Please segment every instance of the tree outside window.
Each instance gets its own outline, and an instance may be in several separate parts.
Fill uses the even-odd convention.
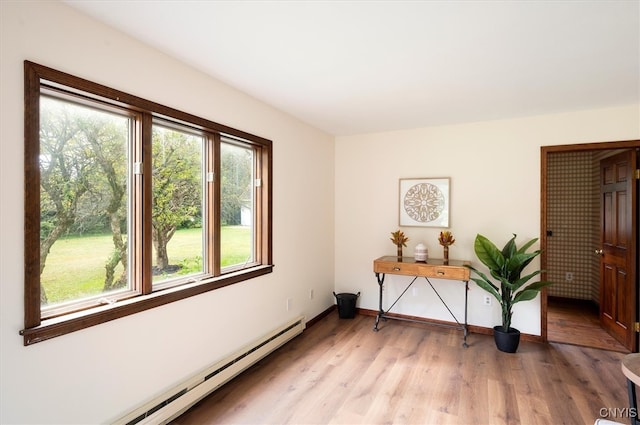
[[[35,64],[25,61],[25,329],[21,332],[27,345],[271,272],[271,141]]]

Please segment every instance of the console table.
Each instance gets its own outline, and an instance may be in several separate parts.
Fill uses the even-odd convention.
[[[376,316],[374,329],[377,333],[380,319],[395,319],[455,328],[463,331],[463,347],[468,347],[467,341],[468,327],[467,323],[468,285],[470,278],[470,271],[466,266],[471,262],[458,260],[429,259],[424,262],[417,262],[411,257],[384,256],[374,260],[373,266],[379,287],[379,310]],[[388,314],[395,305],[420,276],[424,278],[454,319],[456,324],[443,323],[396,316]],[[464,323],[460,322],[432,284],[429,278],[446,279],[464,282]],[[408,285],[385,312],[383,305],[383,287],[386,274],[414,276]]]

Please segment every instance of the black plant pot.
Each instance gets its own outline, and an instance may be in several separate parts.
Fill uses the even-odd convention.
[[[520,339],[520,331],[514,328],[509,328],[508,332],[504,331],[502,326],[496,326],[493,328],[494,332],[494,337],[496,346],[500,351],[508,353],[515,353],[518,347]]]

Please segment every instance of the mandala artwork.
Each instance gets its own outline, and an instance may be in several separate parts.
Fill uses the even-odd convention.
[[[405,211],[409,217],[418,222],[425,223],[437,220],[445,209],[445,196],[437,186],[427,183],[420,183],[409,188],[404,197],[403,203]]]

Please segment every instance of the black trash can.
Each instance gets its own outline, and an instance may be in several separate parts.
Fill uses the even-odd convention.
[[[352,319],[355,317],[356,311],[356,301],[360,294],[360,291],[356,294],[350,293],[342,293],[336,294],[334,291],[333,293],[336,298],[339,316],[339,318]]]

